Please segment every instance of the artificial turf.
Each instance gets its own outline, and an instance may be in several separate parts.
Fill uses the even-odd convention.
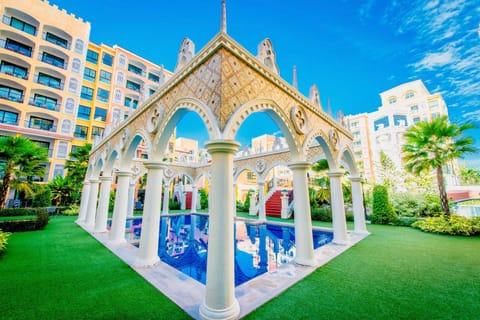
[[[411,228],[370,225],[369,230],[373,234],[279,296],[246,317],[249,319],[478,319],[480,315],[480,237],[469,238],[427,234]],[[0,259],[0,319],[183,319],[188,317],[184,312],[140,277],[99,243],[73,223],[75,217],[60,217],[53,217],[45,230],[32,232],[16,233],[9,238],[8,249]]]

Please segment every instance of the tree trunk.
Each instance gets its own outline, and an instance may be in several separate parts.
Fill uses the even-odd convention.
[[[3,178],[2,183],[2,185],[0,191],[0,209],[1,209],[5,208],[8,196],[10,189],[11,173],[6,173]]]
[[[450,210],[449,208],[447,194],[444,185],[443,171],[441,165],[436,168],[437,177],[437,181],[440,197],[441,205],[444,212],[446,216],[450,216]]]

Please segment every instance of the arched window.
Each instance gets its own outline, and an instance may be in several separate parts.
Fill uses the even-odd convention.
[[[68,91],[71,93],[77,93],[78,89],[78,80],[74,78],[70,78],[68,86]]]
[[[116,80],[116,84],[120,86],[123,86],[124,80],[124,73],[120,71],[118,73],[117,71]]]
[[[67,114],[74,114],[75,112],[75,100],[72,98],[67,98],[66,101],[65,106],[65,110],[63,111]]]
[[[72,124],[70,119],[65,119],[62,121],[61,128],[61,133],[64,134],[70,135],[71,131]]]
[[[74,51],[80,54],[84,53],[83,52],[84,46],[84,41],[81,39],[76,39],[75,42]]]
[[[80,59],[76,58],[74,58],[72,62],[72,71],[76,73],[80,73],[81,66],[81,62]]]

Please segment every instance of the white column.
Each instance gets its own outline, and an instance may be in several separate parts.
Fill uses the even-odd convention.
[[[132,173],[128,171],[119,171],[116,173],[117,181],[117,187],[115,199],[114,210],[112,220],[112,226],[109,235],[109,240],[114,243],[119,243],[126,242],[125,237],[126,218],[127,212],[128,191],[129,185],[130,180],[132,176]]]
[[[293,181],[295,224],[296,254],[295,261],[298,264],[303,265],[314,266],[316,263],[314,256],[313,240],[310,205],[308,187],[307,172],[310,167],[310,163],[306,162],[289,163],[288,167],[293,171]]]
[[[354,217],[354,231],[357,233],[368,234],[368,231],[366,227],[365,214],[363,199],[362,184],[361,185],[362,177],[350,177],[352,193],[352,201]]]
[[[81,200],[78,217],[76,221],[78,223],[83,223],[85,222],[88,205],[90,189],[90,181],[86,180],[83,183],[82,193]]]
[[[106,232],[107,230],[108,209],[109,205],[110,193],[113,177],[103,176],[99,178],[101,183],[99,201],[97,211],[97,216],[95,221],[95,225],[94,232]]]
[[[250,197],[249,214],[250,215],[257,215],[256,208],[256,194],[254,190],[250,190],[249,194],[248,196]]]
[[[142,219],[142,229],[138,254],[134,265],[137,267],[144,267],[153,265],[159,261],[158,253],[159,231],[160,222],[161,202],[162,185],[163,177],[164,163],[160,161],[145,161],[143,164],[147,170],[147,180],[145,197],[145,201]]]
[[[169,191],[170,187],[168,182],[167,184],[164,185],[163,203],[163,207],[162,214],[168,214],[169,212]]]
[[[232,140],[219,140],[206,143],[206,147],[212,158],[211,169],[211,185],[210,194],[212,200],[209,205],[210,209],[209,228],[209,248],[207,266],[205,300],[200,307],[199,311],[201,319],[237,319],[240,312],[239,304],[235,297],[234,284],[234,217],[232,208],[233,184],[233,156],[238,150],[240,144]]]
[[[262,222],[266,222],[266,213],[265,202],[264,187],[265,183],[264,181],[260,181],[258,182],[259,194],[259,218],[258,220]]]
[[[196,208],[197,204],[197,198],[198,194],[197,191],[197,187],[194,183],[192,186],[191,209],[191,213],[193,213],[197,212]]]
[[[186,193],[187,192],[183,191],[181,193],[181,201],[180,210],[186,210]]]
[[[281,193],[281,217],[282,219],[286,219],[288,218],[289,210],[289,205],[288,201],[289,199],[287,190],[282,190]]]
[[[233,186],[233,206],[232,204],[234,216],[235,218],[237,215],[236,198],[236,183],[234,183]]]
[[[85,227],[88,229],[92,229],[94,228],[97,205],[98,193],[99,184],[99,180],[95,180],[93,179],[91,180],[90,181],[90,187],[89,200],[87,209],[87,213],[85,223]]]
[[[347,232],[345,211],[344,204],[343,192],[342,188],[341,179],[344,175],[344,171],[340,170],[332,171],[326,172],[330,179],[331,202],[332,216],[332,220],[334,235],[333,242],[337,244],[347,244]]]
[[[132,179],[129,184],[128,194],[127,213],[127,217],[132,217],[135,215],[133,214],[134,208],[134,201],[135,187],[136,185],[134,180]]]

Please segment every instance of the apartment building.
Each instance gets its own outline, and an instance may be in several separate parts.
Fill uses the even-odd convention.
[[[70,151],[76,119],[77,106],[79,102],[83,68],[90,32],[90,24],[46,1],[32,0],[0,0],[0,9],[2,16],[0,27],[0,135],[21,135],[27,137],[48,149],[49,163],[45,164],[47,171],[46,177],[39,177],[39,181],[46,181],[57,175],[63,175],[65,162]]]
[[[422,121],[427,121],[443,115],[449,115],[445,102],[440,94],[431,94],[421,80],[417,80],[405,83],[380,93],[381,105],[376,112],[345,116],[347,126],[354,136],[353,148],[356,161],[364,177],[373,184],[380,179],[378,169],[381,151],[384,152],[397,168],[403,168],[402,157],[402,148],[405,143],[403,136],[409,126]],[[447,182],[454,183],[454,175],[449,168],[447,174]]]

